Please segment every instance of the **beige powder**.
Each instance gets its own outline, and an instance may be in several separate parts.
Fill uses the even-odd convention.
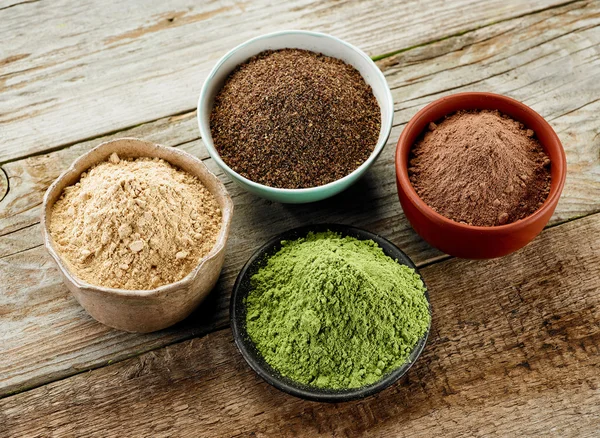
[[[52,210],[50,222],[50,232],[58,251],[75,275],[91,284],[124,289],[150,289],[183,279],[213,247],[221,225],[221,212],[214,197],[197,178],[158,158],[121,159],[113,153],[108,161],[98,164],[82,174],[80,181],[66,188]]]

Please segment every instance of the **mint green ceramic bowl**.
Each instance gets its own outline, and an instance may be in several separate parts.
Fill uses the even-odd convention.
[[[382,151],[390,134],[393,117],[393,101],[390,89],[383,74],[372,60],[363,52],[354,46],[335,37],[322,33],[294,30],[290,30],[263,35],[250,40],[233,49],[220,59],[210,73],[202,88],[198,104],[197,114],[200,132],[209,154],[227,175],[235,182],[250,192],[259,196],[273,201],[285,203],[305,203],[323,200],[344,190],[357,181],[373,163]],[[210,115],[215,97],[222,87],[229,74],[239,65],[258,53],[267,50],[275,50],[285,48],[296,48],[314,51],[340,59],[356,68],[371,87],[380,107],[382,120],[378,141],[373,152],[365,162],[350,174],[340,179],[325,185],[303,189],[285,189],[269,187],[252,181],[240,175],[230,168],[220,157],[213,144],[210,128]]]

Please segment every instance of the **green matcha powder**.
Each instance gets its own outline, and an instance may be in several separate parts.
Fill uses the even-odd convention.
[[[430,320],[424,285],[417,273],[387,256],[375,242],[340,236],[332,232],[310,234],[304,239],[282,242],[283,246],[251,279],[251,291],[246,298],[248,334],[266,361],[283,375],[295,381],[316,387],[336,389],[361,387],[377,382],[385,374],[403,365],[407,360],[412,349],[427,330]]]

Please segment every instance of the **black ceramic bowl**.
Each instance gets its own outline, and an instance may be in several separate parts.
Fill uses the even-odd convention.
[[[278,389],[298,397],[309,400],[323,402],[340,402],[361,399],[377,393],[394,383],[405,374],[420,355],[426,343],[430,327],[413,349],[406,363],[400,367],[383,376],[378,382],[364,387],[339,390],[324,389],[301,384],[281,375],[266,362],[247,334],[246,327],[246,308],[244,299],[250,290],[250,278],[265,264],[267,259],[281,249],[281,240],[294,240],[305,236],[310,232],[320,232],[329,230],[339,233],[344,236],[350,236],[362,240],[373,240],[381,247],[386,255],[411,268],[418,272],[413,262],[398,248],[386,239],[367,231],[348,226],[332,224],[321,224],[292,229],[273,238],[254,253],[243,267],[236,280],[231,297],[230,312],[231,325],[235,342],[242,355],[253,370],[267,382]],[[426,291],[426,298],[429,303],[429,295]]]

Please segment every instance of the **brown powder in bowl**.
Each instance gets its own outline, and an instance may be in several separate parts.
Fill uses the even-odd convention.
[[[114,152],[108,161],[100,163],[81,175],[80,181],[66,188],[53,207],[50,219],[50,233],[58,252],[74,274],[90,284],[132,290],[151,289],[183,279],[213,247],[221,225],[221,213],[215,198],[197,178],[157,158],[120,159]]]
[[[537,140],[533,131],[517,121],[495,110],[459,111],[443,119],[439,124],[431,123],[426,133],[413,147],[408,168],[410,180],[418,195],[432,208],[440,214],[455,221],[477,226],[493,226],[511,223],[531,215],[544,203],[550,191],[550,160]]]
[[[292,189],[314,187],[329,183],[348,175],[368,159],[377,144],[381,123],[381,110],[371,88],[355,68],[339,59],[300,49],[284,49],[262,52],[236,68],[230,75],[216,97],[210,119],[210,127],[214,145],[224,162],[239,174],[255,182],[272,187]]]

